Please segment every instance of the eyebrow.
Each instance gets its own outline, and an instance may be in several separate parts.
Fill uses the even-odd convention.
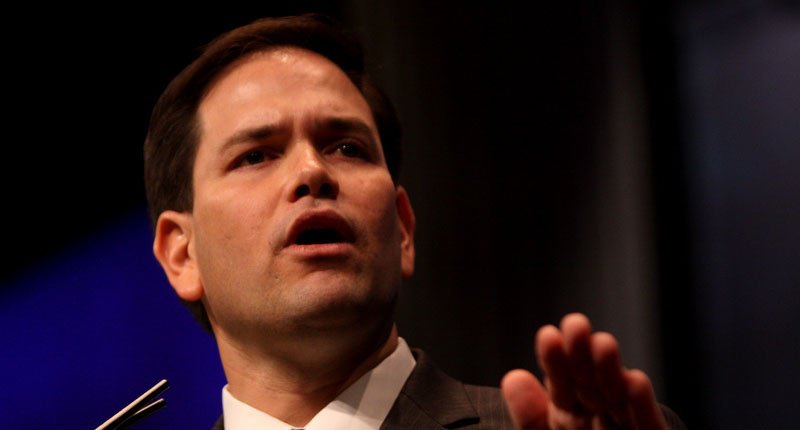
[[[237,145],[255,141],[259,141],[271,138],[273,136],[285,133],[288,125],[282,123],[268,124],[240,130],[225,140],[219,151],[223,153],[230,148]]]
[[[359,118],[339,117],[332,117],[312,121],[311,127],[312,135],[328,133],[352,133],[364,135],[377,143],[377,137],[372,128],[365,122]],[[267,124],[255,127],[247,128],[238,131],[224,141],[219,151],[223,153],[234,146],[250,142],[266,140],[276,135],[286,133],[290,126],[285,123],[279,123],[275,124]]]
[[[311,128],[314,134],[329,132],[340,133],[355,133],[365,135],[373,139],[377,138],[372,129],[368,124],[359,118],[337,117],[331,117],[314,121]]]

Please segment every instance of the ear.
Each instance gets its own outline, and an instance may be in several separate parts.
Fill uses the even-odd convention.
[[[408,279],[413,275],[415,258],[414,237],[415,225],[416,224],[415,217],[407,192],[402,186],[398,186],[396,194],[396,206],[400,223],[401,237],[401,263],[402,275],[404,279]]]
[[[193,235],[193,219],[191,213],[182,213],[167,210],[161,213],[156,224],[153,252],[166,274],[170,283],[177,294],[183,300],[192,302],[202,299],[204,292],[195,257]]]

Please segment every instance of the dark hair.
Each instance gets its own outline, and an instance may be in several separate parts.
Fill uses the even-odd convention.
[[[284,46],[299,47],[322,55],[342,69],[362,94],[370,107],[377,126],[388,168],[393,180],[397,182],[400,164],[400,150],[401,130],[394,108],[386,95],[369,80],[365,69],[363,49],[357,38],[331,19],[320,15],[305,15],[275,18],[263,18],[219,36],[207,45],[199,57],[176,76],[161,95],[153,110],[144,147],[144,177],[151,221],[154,228],[160,214],[166,210],[191,211],[193,203],[192,174],[199,137],[196,117],[198,106],[216,77],[235,61],[250,54]],[[210,331],[210,323],[201,302],[184,302],[203,326]]]

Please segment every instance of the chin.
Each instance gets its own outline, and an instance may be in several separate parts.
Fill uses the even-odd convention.
[[[328,284],[299,298],[301,302],[296,304],[296,312],[291,317],[297,326],[320,332],[334,332],[342,329],[351,331],[358,328],[366,328],[385,325],[387,320],[393,320],[394,310],[397,298],[396,292],[371,291],[367,288],[361,289],[343,285]]]

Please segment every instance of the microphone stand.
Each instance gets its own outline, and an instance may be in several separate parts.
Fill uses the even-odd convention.
[[[162,398],[153,401],[153,399],[169,388],[168,381],[163,379],[120,411],[94,430],[121,430],[127,428],[146,417],[166,406],[166,401]]]

